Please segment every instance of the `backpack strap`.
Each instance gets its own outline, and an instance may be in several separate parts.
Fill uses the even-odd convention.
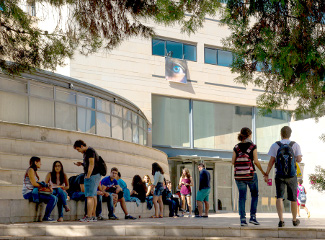
[[[283,144],[279,141],[275,142],[277,143],[280,148]]]
[[[248,148],[246,152],[249,154],[251,151],[255,146],[256,145],[252,143],[249,148]]]
[[[289,144],[290,147],[292,148],[295,143],[294,141],[291,141]]]
[[[236,145],[235,148],[238,154],[240,155],[242,153],[238,145]]]

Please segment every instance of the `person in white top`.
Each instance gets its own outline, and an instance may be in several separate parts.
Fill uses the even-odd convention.
[[[153,202],[155,209],[155,215],[152,216],[152,218],[163,218],[163,207],[162,194],[164,190],[163,184],[164,178],[164,172],[160,165],[156,162],[152,164],[152,175],[154,176],[154,180],[153,187],[155,187],[154,193],[153,196]]]
[[[275,176],[276,194],[277,199],[276,204],[278,215],[280,220],[278,226],[282,227],[285,225],[283,217],[283,203],[285,187],[287,186],[287,190],[288,200],[291,201],[291,210],[293,218],[293,226],[298,226],[300,223],[299,219],[297,219],[297,189],[296,162],[302,162],[302,157],[301,150],[299,144],[294,142],[290,141],[292,131],[289,126],[286,126],[281,129],[281,136],[282,140],[273,144],[270,148],[268,154],[270,158],[266,173],[264,177],[265,182],[269,181],[268,180],[268,175],[275,163],[276,172]],[[288,161],[285,161],[282,159],[290,157]],[[289,160],[294,157],[294,162]],[[282,154],[281,151],[285,151]],[[290,156],[293,154],[295,156]],[[285,166],[284,164],[289,164]]]

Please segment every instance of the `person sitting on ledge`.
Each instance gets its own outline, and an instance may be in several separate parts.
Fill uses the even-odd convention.
[[[41,166],[41,159],[38,157],[33,156],[30,160],[29,164],[30,166],[26,171],[24,178],[22,192],[24,199],[29,199],[27,200],[33,201],[33,189],[43,187],[36,181],[39,181],[39,177],[37,173],[38,168],[42,167]],[[44,217],[43,217],[42,221],[46,222],[50,222],[55,221],[54,219],[50,218],[50,215],[58,201],[58,198],[52,194],[46,194],[39,192],[38,193],[38,199],[42,202],[48,203],[47,204]]]

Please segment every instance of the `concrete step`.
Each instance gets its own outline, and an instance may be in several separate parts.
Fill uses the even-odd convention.
[[[177,239],[182,240],[238,240],[238,237],[187,237],[177,236],[177,238],[173,236],[172,237],[162,236],[90,236],[84,237],[76,236],[78,237],[73,237],[69,236],[71,237],[60,237],[59,239],[62,240],[97,240],[109,240],[113,239],[120,240],[173,240]],[[57,240],[58,238],[57,237],[45,236],[28,236],[24,237],[10,236],[0,236],[0,240],[36,240],[34,239],[41,240]],[[292,240],[292,238],[268,238],[242,237],[239,239],[246,240]],[[309,239],[305,238],[305,239],[301,238],[300,240],[317,240],[315,239]]]
[[[173,226],[145,224],[140,225],[136,219],[135,221],[121,224],[111,224],[112,221],[89,223],[66,223],[44,224],[25,224],[5,225],[0,227],[3,236],[28,237],[36,237],[36,239],[54,239],[55,237],[59,239],[85,239],[115,239],[187,239],[191,240],[198,239],[218,239],[231,240],[236,239],[273,240],[306,239],[310,240],[315,239],[324,239],[324,234],[322,229],[296,228],[288,228],[284,229],[272,228],[238,228],[227,227],[183,226],[177,225]]]
[[[58,144],[64,145],[73,150],[72,146],[75,141],[82,138],[90,146],[94,147],[99,150],[109,150],[117,152],[120,152],[131,155],[140,155],[142,156],[164,164],[166,163],[166,154],[156,149],[128,142],[107,137],[103,137],[92,134],[45,127],[37,126],[31,126],[23,124],[11,123],[0,121],[0,138],[25,141],[28,142],[37,142],[53,144],[57,143]],[[23,153],[26,154],[30,149],[22,147]],[[19,151],[19,144],[15,150]],[[51,152],[51,149],[47,150]],[[57,156],[57,154],[53,156]]]
[[[0,223],[6,224],[11,223],[34,222],[42,221],[41,220],[44,215],[46,205],[44,203],[38,204],[29,201],[24,199],[0,199]],[[64,221],[76,221],[84,216],[84,201],[79,201],[69,200],[68,204],[71,210],[70,212],[64,212]],[[138,207],[135,202],[126,202],[128,213],[135,217],[148,218],[154,214],[154,207],[150,210],[147,209],[147,203],[141,203]],[[124,213],[121,208],[119,202],[115,210],[115,215],[119,217],[120,219],[124,219]],[[102,207],[102,214],[106,219],[108,216],[107,205],[105,201]],[[55,219],[59,218],[58,217],[58,212],[56,207],[52,212],[51,217]],[[164,214],[167,218],[169,212],[167,204],[164,208]],[[4,225],[0,225],[0,235],[9,235],[2,232]],[[70,222],[71,225],[77,224],[79,227],[79,222]],[[18,226],[14,224],[10,226]],[[113,222],[111,221],[103,221],[106,222]],[[26,225],[18,225],[21,226],[28,226]],[[32,224],[31,226],[37,226]],[[39,226],[45,226],[40,224]],[[12,233],[8,234],[12,236]]]

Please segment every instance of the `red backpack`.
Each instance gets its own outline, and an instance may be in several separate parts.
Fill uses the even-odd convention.
[[[251,159],[250,158],[249,154],[251,151],[255,146],[256,145],[252,144],[251,145],[244,154],[240,149],[238,145],[235,146],[235,149],[238,154],[235,161],[234,166],[234,174],[235,180],[244,181],[249,181],[253,180],[254,172],[253,164]]]

